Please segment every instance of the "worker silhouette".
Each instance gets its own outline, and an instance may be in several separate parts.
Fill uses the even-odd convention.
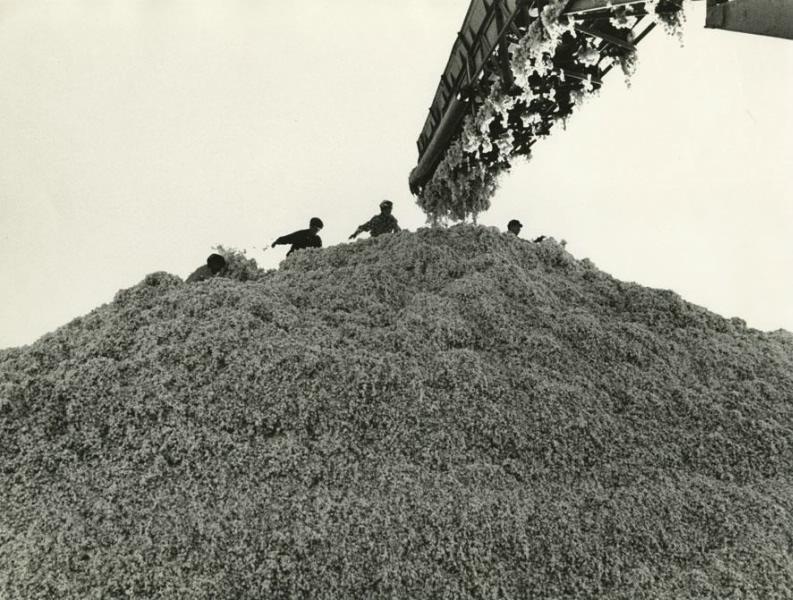
[[[207,259],[207,264],[202,266],[197,269],[187,278],[186,283],[192,283],[204,281],[213,277],[225,271],[227,267],[227,263],[225,259],[222,255],[213,253]]]
[[[523,226],[517,219],[513,219],[508,222],[507,229],[509,233],[513,234],[518,237]],[[542,235],[531,241],[537,243],[541,242],[547,237]]]
[[[324,225],[321,219],[314,217],[310,219],[309,229],[300,230],[278,238],[272,243],[271,248],[283,244],[292,244],[291,248],[287,253],[287,257],[296,250],[312,247],[322,248],[322,243],[321,238],[317,235]]]
[[[380,214],[376,215],[365,223],[359,226],[349,239],[353,239],[362,232],[366,231],[370,233],[371,237],[375,237],[385,233],[399,232],[400,228],[396,218],[392,216],[391,212],[394,204],[389,200],[385,200],[380,203]]]

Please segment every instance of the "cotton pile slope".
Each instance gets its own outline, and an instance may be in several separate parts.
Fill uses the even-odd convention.
[[[551,239],[536,245],[483,227],[458,226],[391,235],[338,247],[297,252],[277,271],[249,273],[250,280],[218,279],[188,286],[167,273],[153,274],[106,305],[24,348],[0,351],[0,594],[5,598],[526,598],[793,598],[793,335],[761,333],[690,304],[670,292],[624,283],[573,257]]]

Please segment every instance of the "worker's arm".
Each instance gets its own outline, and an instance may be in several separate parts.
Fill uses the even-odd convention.
[[[367,222],[359,226],[354,233],[350,236],[349,235],[349,239],[353,239],[360,233],[365,231],[369,231],[371,227],[371,221],[367,221]]]
[[[276,245],[291,244],[295,244],[298,240],[296,237],[299,232],[294,232],[294,233],[277,238],[272,244],[271,247],[275,247]]]

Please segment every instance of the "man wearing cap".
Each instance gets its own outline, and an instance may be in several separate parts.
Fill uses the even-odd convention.
[[[372,238],[385,233],[394,233],[400,231],[397,220],[391,213],[394,204],[388,200],[383,200],[380,204],[381,213],[373,217],[367,222],[359,226],[349,239],[354,239],[360,232],[369,231]]]
[[[520,231],[523,226],[517,219],[513,219],[509,221],[507,226],[508,232],[514,234],[515,236],[519,236]]]
[[[220,273],[226,269],[227,265],[225,258],[221,255],[213,253],[207,259],[206,265],[203,265],[197,269],[186,279],[186,283],[194,283],[204,281],[209,279]]]
[[[518,237],[521,229],[523,226],[518,220],[514,219],[510,220],[507,226],[508,232]],[[531,241],[537,243],[542,242],[546,236],[542,235]]]
[[[317,234],[324,226],[322,220],[316,217],[310,218],[309,228],[294,232],[288,235],[282,236],[277,239],[272,243],[271,247],[281,244],[292,244],[291,248],[287,253],[287,257],[296,250],[312,247],[322,247],[322,243],[321,239]]]

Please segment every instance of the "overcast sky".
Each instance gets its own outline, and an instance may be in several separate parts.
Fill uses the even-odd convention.
[[[464,0],[314,0],[292,3],[263,0],[174,1],[0,0],[0,343],[0,347],[25,344],[112,299],[118,289],[134,285],[148,273],[162,269],[186,278],[218,244],[246,249],[265,268],[276,268],[288,248],[262,251],[275,237],[305,227],[312,215],[324,219],[324,245],[339,244],[387,198],[395,202],[394,215],[412,231],[426,220],[409,193],[407,177],[417,158],[415,142],[468,3]],[[534,158],[513,168],[480,223],[502,227],[513,216],[524,222],[524,238],[546,233],[567,241],[569,251],[621,279],[671,290],[725,317],[739,316],[759,329],[793,328],[793,205],[790,192],[793,167],[793,41],[704,29],[704,2],[690,3],[683,47],[659,28],[639,45],[639,66],[629,89],[618,71],[607,75],[605,88],[550,137],[534,146]]]

